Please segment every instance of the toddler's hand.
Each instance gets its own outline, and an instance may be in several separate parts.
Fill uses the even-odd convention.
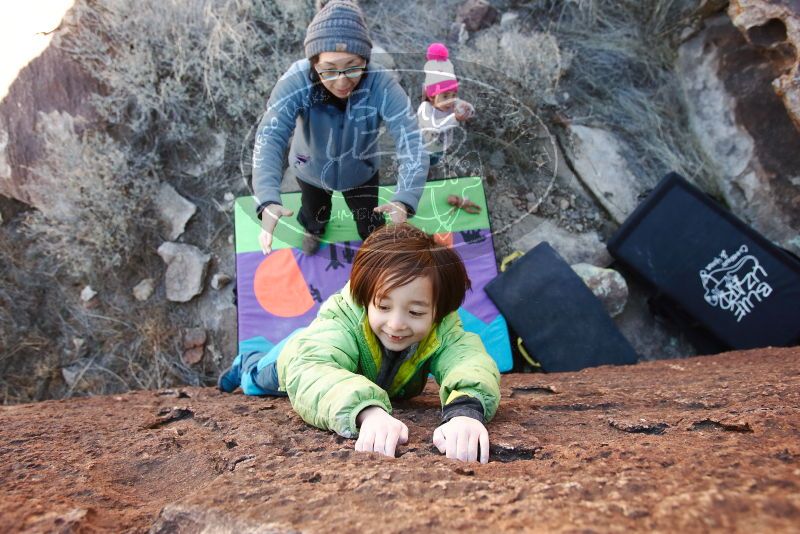
[[[455,118],[459,121],[464,121],[469,119],[474,116],[474,108],[471,104],[467,102],[462,100],[458,100],[455,106]]]
[[[355,450],[365,452],[377,452],[393,458],[398,444],[404,444],[408,442],[408,429],[405,424],[390,415],[384,410],[377,406],[372,406],[361,411],[356,419],[360,426],[360,433],[355,445]]]
[[[488,463],[489,455],[489,435],[484,425],[476,419],[463,416],[457,416],[436,429],[433,435],[433,443],[441,453],[446,453],[446,457],[466,461],[479,461],[483,463]],[[478,448],[480,444],[480,458],[478,458]]]

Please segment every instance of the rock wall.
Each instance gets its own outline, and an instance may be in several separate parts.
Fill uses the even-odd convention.
[[[782,100],[795,126],[800,129],[800,3],[795,0],[732,0],[729,5],[728,13],[735,26],[740,29],[749,42],[754,46],[768,50],[776,70],[780,75],[771,82],[776,93]]]
[[[779,42],[772,48],[763,46],[763,40],[748,41],[732,24],[728,16],[720,14],[706,20],[704,29],[681,46],[677,63],[677,72],[685,91],[691,124],[698,141],[720,176],[719,188],[731,211],[782,247],[800,253],[800,160],[796,156],[800,151],[800,134],[781,100],[773,89],[772,81],[783,72],[784,64],[774,58],[784,56]]]
[[[421,396],[396,406],[394,415],[409,425],[410,439],[394,459],[353,451],[354,442],[306,425],[293,411],[287,399],[248,397],[199,388],[153,391],[0,408],[0,483],[0,523],[9,531],[42,532],[338,532],[347,531],[424,532],[432,531],[553,532],[793,532],[800,520],[800,348],[750,351],[707,357],[591,369],[577,373],[504,375],[499,413],[489,427],[491,447],[489,464],[467,464],[443,458],[430,443],[440,415],[436,386],[431,382]]]
[[[46,148],[42,134],[46,126],[52,129],[59,129],[53,122],[58,120],[63,128],[75,129],[79,132],[90,124],[94,116],[89,100],[92,94],[102,90],[98,82],[63,51],[59,47],[60,38],[56,36],[50,46],[40,55],[23,68],[11,86],[7,95],[0,103],[0,194],[40,209],[47,209],[51,206],[39,191],[58,190],[59,183],[42,183],[41,179],[30,171],[43,156]]]

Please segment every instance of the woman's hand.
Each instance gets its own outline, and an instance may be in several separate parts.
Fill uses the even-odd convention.
[[[361,411],[357,417],[356,421],[360,428],[359,436],[355,445],[355,450],[363,452],[376,452],[394,458],[397,445],[408,443],[408,429],[406,425],[386,412],[382,407],[372,406]]]
[[[293,211],[286,209],[281,204],[270,204],[261,212],[261,225],[262,229],[259,236],[259,242],[263,254],[268,255],[272,250],[273,233],[279,218],[283,216],[291,216]]]
[[[441,453],[446,453],[446,457],[463,461],[479,461],[483,463],[488,463],[489,455],[489,438],[488,431],[482,423],[473,417],[457,416],[436,429],[433,435],[433,443]],[[478,455],[478,448],[480,444],[480,459]]]
[[[374,208],[374,212],[388,214],[393,224],[399,224],[407,221],[407,213],[405,205],[399,202],[390,202]]]

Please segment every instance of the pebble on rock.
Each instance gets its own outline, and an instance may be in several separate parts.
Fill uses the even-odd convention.
[[[133,294],[136,300],[143,302],[149,299],[152,295],[154,291],[154,280],[151,278],[146,278],[139,282],[133,289]]]
[[[224,273],[215,273],[212,278],[211,283],[211,287],[215,290],[219,290],[225,287],[231,282],[232,278],[228,274]]]
[[[80,297],[83,302],[87,303],[93,299],[97,294],[97,292],[93,290],[91,286],[87,284],[81,292]]]
[[[207,339],[207,334],[205,329],[201,328],[190,328],[185,331],[183,339],[184,349],[190,349],[205,346]]]
[[[170,242],[165,242],[158,248],[158,253],[167,265],[165,280],[167,299],[173,302],[187,302],[203,291],[203,282],[210,259],[210,255],[203,252],[195,246]]]

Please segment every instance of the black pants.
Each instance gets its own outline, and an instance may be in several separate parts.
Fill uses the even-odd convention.
[[[385,225],[384,214],[372,212],[378,205],[379,172],[376,172],[365,184],[342,192],[347,205],[352,212],[360,236],[363,240],[376,229]],[[297,218],[301,225],[310,233],[321,236],[331,216],[331,201],[332,191],[316,187],[298,179],[301,190],[301,206]]]

